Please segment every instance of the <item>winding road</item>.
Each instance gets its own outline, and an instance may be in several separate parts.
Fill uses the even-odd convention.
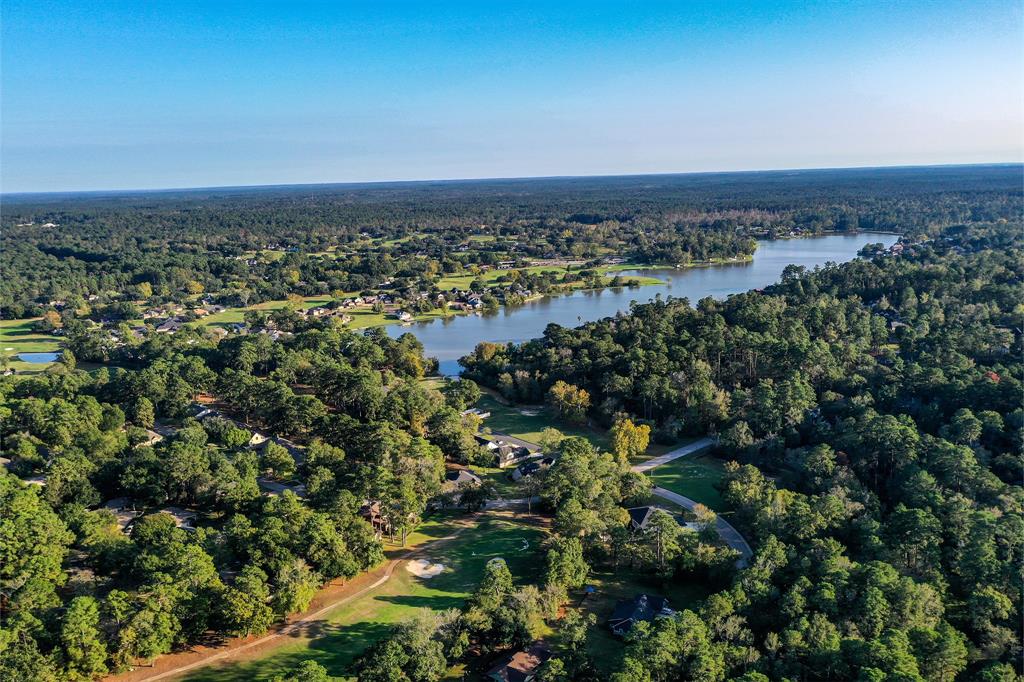
[[[633,472],[644,473],[679,458],[687,456],[705,449],[713,445],[714,441],[711,437],[705,437],[665,454],[651,459],[632,467]],[[742,535],[720,515],[716,515],[716,530],[721,538],[733,549],[741,554],[735,565],[741,568],[746,566],[753,553],[751,547]],[[655,496],[680,506],[692,512],[698,503],[690,498],[660,487],[654,487],[652,491]]]
[[[677,459],[699,452],[713,445],[715,441],[710,437],[704,437],[664,454],[645,461],[632,467],[632,472],[645,473]],[[752,548],[740,532],[720,515],[716,515],[716,530],[723,541],[741,555],[736,562],[737,567],[742,568],[746,566],[753,554]],[[684,508],[692,512],[699,503],[692,499],[663,488],[654,487],[652,492],[655,496]],[[487,505],[487,510],[524,510],[528,507],[526,498],[491,500]],[[493,436],[534,449],[540,449],[537,445],[521,439],[514,439],[508,435],[494,433]],[[539,502],[540,498],[535,496],[533,503]]]

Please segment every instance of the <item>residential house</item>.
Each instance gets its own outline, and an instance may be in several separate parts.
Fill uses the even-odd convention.
[[[368,501],[363,504],[359,511],[359,515],[369,523],[378,537],[391,531],[391,522],[389,518],[384,515],[381,503],[378,501]]]
[[[620,601],[616,606],[608,622],[609,627],[613,633],[619,636],[624,636],[639,622],[653,622],[656,618],[671,616],[674,612],[669,606],[667,598],[644,594],[639,594],[631,599]]]
[[[159,513],[167,514],[173,518],[176,526],[182,529],[191,531],[195,530],[194,522],[198,516],[195,512],[189,511],[179,507],[173,506],[169,506],[159,510]]]
[[[136,518],[142,513],[134,509],[134,505],[130,504],[125,496],[108,500],[103,506],[104,509],[108,509],[114,514],[118,527],[122,532],[127,533]]]
[[[305,498],[307,493],[306,485],[299,483],[284,483],[272,480],[265,477],[258,477],[258,486],[270,496],[277,496],[282,494],[286,491],[290,491],[300,498]]]
[[[163,436],[159,433],[150,429],[146,429],[146,439],[139,443],[137,447],[147,446],[151,446],[163,440]]]
[[[627,509],[630,518],[629,525],[629,529],[634,532],[641,532],[646,531],[656,508],[652,506],[644,506]]]
[[[549,456],[545,457],[536,456],[532,456],[529,460],[523,463],[512,472],[511,477],[514,481],[518,481],[522,479],[533,475],[541,471],[547,470],[554,462],[554,458]]]
[[[529,682],[534,679],[541,665],[551,658],[551,653],[542,642],[535,642],[525,649],[514,653],[506,657],[496,666],[487,673],[487,678],[496,682]]]
[[[506,468],[515,466],[531,455],[531,453],[526,447],[513,445],[506,443],[500,443],[497,447],[492,448],[495,455],[496,466],[499,468]]]
[[[481,484],[481,479],[476,475],[467,469],[453,469],[447,471],[445,475],[445,481],[442,485],[443,492],[452,492],[461,488]]]
[[[156,332],[161,333],[174,333],[180,330],[184,325],[183,321],[175,317],[167,319],[156,328]]]

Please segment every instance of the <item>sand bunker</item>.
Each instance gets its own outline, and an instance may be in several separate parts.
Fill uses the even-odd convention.
[[[411,561],[406,564],[406,570],[420,578],[428,579],[436,576],[443,572],[446,567],[440,563],[431,563],[430,561],[422,559],[417,559]]]

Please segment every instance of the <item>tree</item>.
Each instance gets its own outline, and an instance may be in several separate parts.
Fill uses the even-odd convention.
[[[253,634],[262,634],[270,627],[274,619],[274,613],[269,604],[270,594],[266,573],[256,566],[247,564],[242,570],[233,586],[227,588],[223,597],[223,616],[226,628],[231,634],[242,636]]]
[[[21,483],[16,477],[5,472],[0,472],[0,618],[11,633],[18,633],[23,628],[35,626],[36,613],[60,604],[56,591],[68,579],[62,568],[62,562],[74,538],[64,523],[40,497],[36,490]]]
[[[320,577],[301,559],[296,559],[280,569],[276,577],[276,591],[273,597],[274,606],[277,613],[283,615],[303,611],[308,607],[320,585]]]
[[[642,455],[647,449],[650,439],[651,428],[646,424],[637,425],[627,418],[620,418],[615,421],[610,431],[613,452],[621,462],[629,462],[632,458]]]
[[[261,465],[263,469],[272,471],[277,478],[288,479],[295,473],[295,460],[286,448],[273,441],[267,441],[264,445],[261,454]]]
[[[271,678],[271,682],[328,682],[330,679],[326,668],[315,661],[307,660],[302,662],[292,671],[285,675],[279,675]]]
[[[131,418],[133,423],[143,428],[152,428],[155,421],[155,412],[153,404],[149,398],[142,396],[137,399],[134,404],[132,409]]]
[[[560,419],[573,423],[583,423],[586,419],[586,412],[590,405],[590,399],[589,392],[560,380],[554,383],[548,392],[548,401]]]
[[[107,672],[106,659],[107,654],[99,626],[99,612],[98,603],[94,597],[75,597],[70,604],[61,626],[61,641],[67,661],[67,670],[72,679],[90,680]]]
[[[570,589],[582,587],[589,572],[589,568],[583,556],[583,548],[579,538],[572,537],[568,538],[554,538],[547,552],[547,560],[546,581]]]

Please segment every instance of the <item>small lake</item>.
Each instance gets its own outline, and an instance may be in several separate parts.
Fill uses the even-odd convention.
[[[33,353],[19,353],[16,357],[17,360],[33,364],[44,364],[54,362],[60,357],[60,353],[54,352],[37,352]]]
[[[841,263],[853,260],[862,247],[871,243],[881,243],[887,247],[895,243],[899,236],[892,234],[865,233],[854,235],[832,235],[808,238],[760,241],[752,262],[685,268],[639,269],[621,273],[625,277],[632,275],[646,275],[663,280],[666,284],[637,287],[582,291],[544,298],[516,307],[504,308],[492,315],[457,315],[450,318],[417,323],[410,326],[389,325],[386,332],[393,338],[411,332],[424,344],[425,355],[438,358],[441,374],[450,376],[459,374],[458,358],[468,354],[481,342],[520,342],[541,336],[549,323],[572,327],[628,310],[631,302],[644,303],[658,295],[688,298],[692,304],[707,296],[721,299],[733,294],[767,286],[778,281],[785,267],[792,264],[813,268],[830,262]]]

